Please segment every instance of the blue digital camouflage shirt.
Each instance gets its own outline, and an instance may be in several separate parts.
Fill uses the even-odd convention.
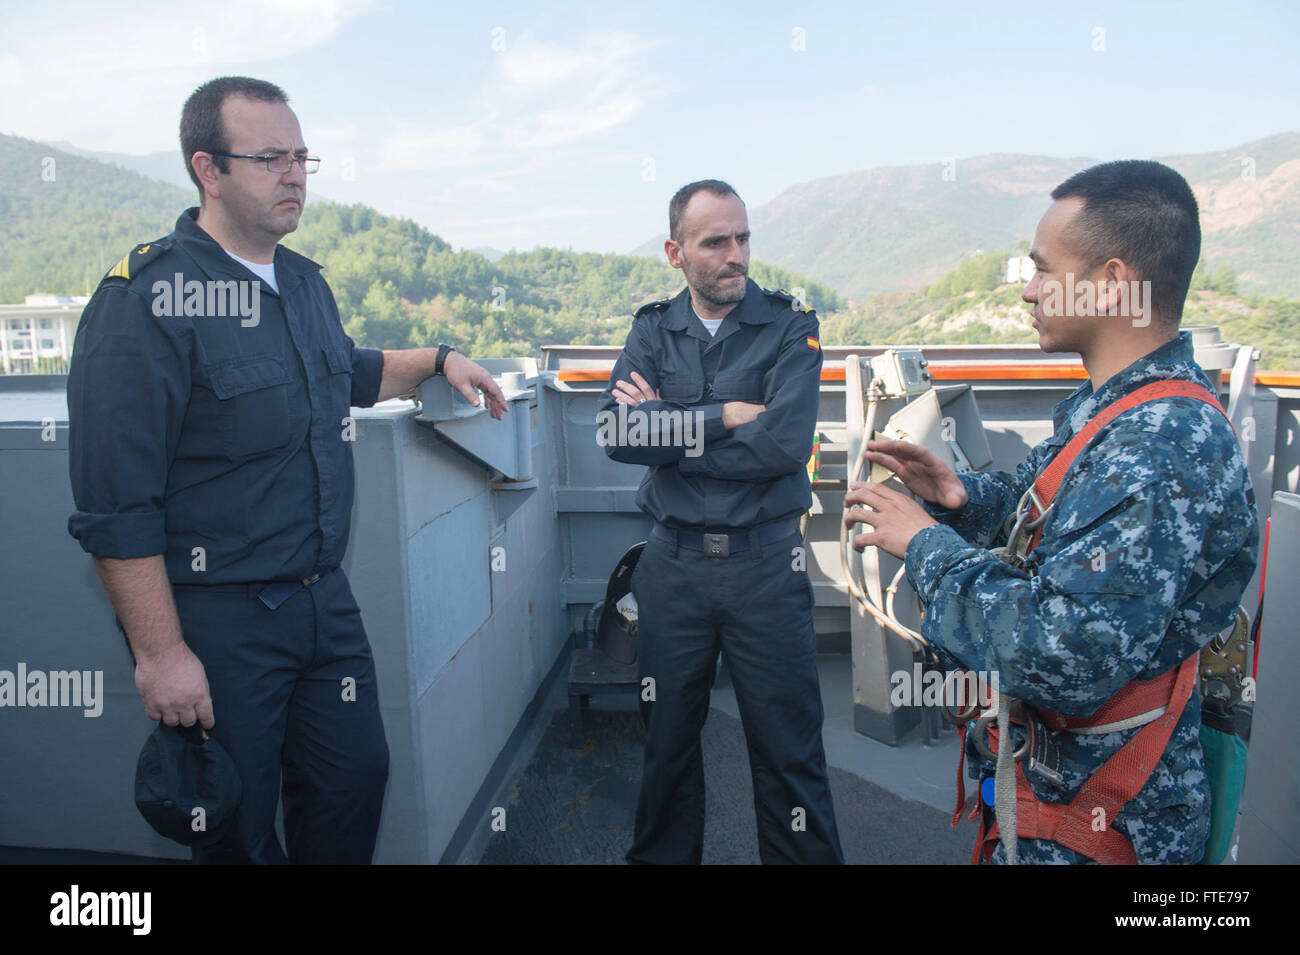
[[[1106,405],[1145,384],[1166,378],[1192,381],[1218,392],[1194,360],[1190,335],[1185,332],[1115,375],[1095,393],[1087,381],[1054,409],[1055,434],[1033,450],[1016,471],[961,474],[970,502],[958,511],[926,505],[939,523],[916,534],[906,552],[907,576],[926,608],[922,633],[947,665],[997,672],[1001,691],[1034,707],[1074,717],[1087,717],[1131,680],[1154,678],[1189,657],[1231,624],[1257,560],[1259,527],[1250,478],[1231,427],[1220,412],[1193,398],[1160,399],[1127,411],[1110,423],[1075,460],[1057,494],[1038,546],[1028,556],[1038,575],[1010,567],[985,548],[1004,545],[1004,523],[1023,493],[1061,448]],[[1142,790],[1113,821],[1143,863],[1196,863],[1202,857],[1210,826],[1209,787],[1199,736],[1202,707],[1194,691],[1162,758]],[[1059,734],[1065,761],[1063,790],[1030,773],[1031,784],[1040,801],[1068,802],[1086,779],[1139,731],[1135,729],[1100,735]],[[1091,861],[1050,841],[1020,839],[1018,856],[1023,863],[1074,863]],[[994,770],[967,746],[973,775]],[[993,861],[1006,860],[1000,843]]]

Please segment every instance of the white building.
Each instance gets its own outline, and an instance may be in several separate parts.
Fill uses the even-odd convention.
[[[1004,282],[1008,283],[1027,282],[1032,279],[1035,271],[1035,266],[1032,259],[1027,256],[1013,256],[1006,261]]]
[[[4,374],[66,373],[77,326],[88,297],[36,294],[27,296],[24,304],[0,304],[0,359]]]

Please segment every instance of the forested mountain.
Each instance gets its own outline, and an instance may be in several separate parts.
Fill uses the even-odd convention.
[[[138,173],[146,177],[174,185],[189,190],[193,188],[188,176],[181,151],[177,149],[158,151],[142,155],[136,155],[104,151],[87,150],[65,141],[51,141],[43,144],[80,157],[94,159]]]
[[[1028,305],[1021,300],[1023,282],[1004,282],[1005,263],[1012,254],[1023,254],[1023,244],[1018,250],[984,254],[966,261],[939,280],[915,292],[872,295],[863,303],[822,317],[822,341],[831,344],[1000,344],[1037,342]],[[1300,299],[1239,294],[1238,277],[1229,266],[1207,267],[1203,261],[1196,271],[1183,313],[1182,326],[1218,325],[1223,340],[1256,346],[1263,353],[1259,368],[1300,370]]]
[[[850,299],[861,300],[874,293],[910,291],[935,281],[969,257],[1031,239],[1055,185],[1098,160],[1017,155],[988,155],[912,166],[881,167],[822,178],[792,186],[770,201],[749,210],[755,245],[770,262],[819,278]],[[1226,264],[1236,272],[1244,292],[1300,297],[1300,133],[1283,133],[1220,152],[1160,158],[1188,178],[1200,204],[1204,259],[1213,267]],[[633,254],[656,254],[661,238],[639,245]]]
[[[634,310],[642,304],[677,293],[684,285],[681,274],[664,262],[628,256],[549,249],[506,253],[494,262],[474,251],[453,251],[445,241],[409,220],[384,217],[365,206],[316,205],[309,208],[298,231],[286,238],[285,244],[323,264],[348,330],[357,341],[377,347],[400,347],[445,341],[463,343],[472,353],[486,357],[537,354],[543,344],[622,344]],[[750,276],[763,287],[803,289],[806,300],[819,309],[834,310],[842,303],[832,290],[788,271],[751,262]]]
[[[475,251],[455,251],[445,240],[410,220],[387,217],[366,206],[312,202],[286,245],[322,263],[349,332],[359,344],[390,348],[450,341],[475,356],[538,355],[543,344],[622,344],[636,306],[680,291],[683,277],[660,258],[541,249],[506,253],[493,261]],[[111,266],[137,244],[168,234],[181,211],[195,202],[193,192],[27,140],[0,135],[0,301],[19,302],[30,292],[88,293]],[[826,344],[989,342],[1035,341],[1018,285],[1001,282],[1005,263],[1016,242],[992,246],[1007,250],[955,257],[957,265],[917,291],[873,295],[851,304],[829,286],[767,263],[751,262],[751,275],[761,286],[797,290],[818,311]],[[1300,300],[1260,296],[1230,266],[1201,264],[1184,324],[1220,324],[1225,339],[1253,343],[1264,351],[1261,367],[1300,368]],[[1300,243],[1271,239],[1279,262],[1296,253]],[[1249,229],[1286,228],[1287,223],[1258,220]]]
[[[542,344],[622,344],[633,311],[641,304],[676,293],[683,285],[682,276],[662,260],[551,249],[506,253],[493,261],[474,251],[454,251],[446,241],[410,220],[387,217],[366,206],[310,202],[298,229],[284,244],[321,263],[337,299],[347,330],[359,343],[377,347],[401,347],[451,341],[482,357],[537,354]],[[30,292],[89,293],[111,266],[137,244],[170,233],[180,212],[196,201],[193,192],[145,178],[133,172],[16,137],[0,136],[0,301],[19,302]],[[752,262],[750,275],[764,287],[802,289],[807,302],[824,311],[840,307],[839,297],[829,288],[784,269]]]
[[[25,295],[38,291],[86,295],[112,266],[136,244],[170,232],[180,210],[193,203],[195,194],[89,158],[72,155],[29,140],[0,135],[0,302],[22,302]]]

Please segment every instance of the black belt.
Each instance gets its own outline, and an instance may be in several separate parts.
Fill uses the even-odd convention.
[[[788,519],[761,526],[751,531],[734,533],[702,533],[679,529],[657,522],[651,531],[654,536],[683,548],[701,551],[711,557],[728,557],[749,549],[752,534],[760,546],[782,540],[798,531],[798,520]]]
[[[244,593],[250,597],[258,597],[270,610],[275,610],[298,591],[310,586],[332,571],[327,570],[310,575],[300,580],[281,580],[262,582],[203,585],[204,584],[172,584],[174,589],[190,592],[227,592]]]

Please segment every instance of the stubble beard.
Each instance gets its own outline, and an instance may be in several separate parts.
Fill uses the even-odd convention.
[[[693,292],[705,301],[715,306],[735,305],[743,300],[747,290],[747,282],[742,284],[738,291],[722,287],[720,277],[710,277],[697,270],[683,253],[683,270]],[[747,270],[739,274],[747,275]]]

